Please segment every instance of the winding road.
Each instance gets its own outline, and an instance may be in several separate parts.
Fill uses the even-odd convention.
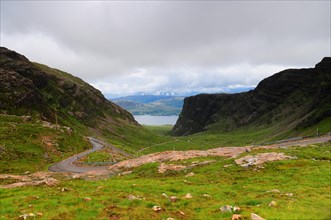
[[[93,152],[97,151],[103,148],[106,144],[94,138],[88,138],[93,146],[93,148],[89,150],[83,152],[70,157],[60,162],[56,163],[49,167],[49,170],[55,172],[64,172],[83,173],[91,171],[106,171],[110,166],[94,166],[84,167],[75,165],[74,162],[81,157]],[[293,146],[299,146],[303,147],[312,144],[321,143],[331,141],[331,135],[329,134],[327,135],[318,137],[310,138],[305,138],[288,141],[274,144],[270,145],[252,146],[240,147],[232,147],[231,151],[235,152],[236,150],[240,150],[248,148],[253,149],[268,149],[281,148]],[[150,159],[146,161],[146,157],[154,155],[152,154],[148,155],[145,155],[141,157],[129,160],[123,161],[117,164],[119,166],[125,166],[129,163],[137,162],[138,164],[142,164],[148,162],[152,162]],[[177,156],[186,152],[178,151],[172,156]],[[111,145],[106,145],[114,149],[117,149],[118,152],[123,152]],[[227,148],[220,147],[214,149],[220,151]],[[164,152],[164,154],[169,154],[169,150],[168,152]],[[158,155],[158,159],[161,159],[160,155]],[[206,151],[212,151],[213,149],[210,149]]]
[[[88,167],[78,166],[74,164],[75,161],[81,157],[96,151],[100,150],[105,147],[104,146],[101,141],[98,140],[90,137],[89,139],[93,147],[92,149],[85,151],[70,157],[64,160],[54,164],[49,167],[49,170],[55,172],[68,172],[81,173],[98,170],[106,170],[108,166],[92,166]]]

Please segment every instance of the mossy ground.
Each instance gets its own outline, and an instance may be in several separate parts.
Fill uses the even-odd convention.
[[[102,180],[89,181],[78,179],[61,179],[59,187],[29,187],[0,190],[1,208],[0,219],[14,219],[24,213],[43,213],[42,219],[165,219],[169,217],[177,219],[230,219],[233,214],[220,212],[219,208],[224,205],[235,205],[241,208],[240,213],[245,219],[249,219],[250,213],[254,212],[267,219],[331,219],[331,162],[331,142],[324,144],[313,145],[305,148],[299,147],[275,150],[298,158],[296,159],[265,163],[263,169],[243,168],[234,163],[234,159],[230,159],[218,157],[214,163],[178,172],[157,173],[157,163],[147,164],[134,170],[132,174],[125,176],[116,176]],[[162,193],[178,197],[178,201],[173,203],[163,197]],[[154,205],[162,206],[162,211],[156,214],[152,209]],[[129,193],[144,199],[141,200],[128,200]],[[277,207],[271,207],[267,205],[272,201],[277,201]],[[183,198],[187,192],[193,195],[192,199]],[[189,172],[195,172],[193,177],[184,177]],[[83,201],[83,197],[91,197],[91,202]],[[266,192],[277,188],[281,193]],[[265,152],[269,150],[252,151],[251,153]],[[207,158],[195,158],[196,162]],[[63,186],[69,190],[62,192]],[[190,163],[192,159],[181,163]],[[212,196],[210,197],[202,196],[205,194]],[[185,216],[179,213],[184,212]],[[231,166],[223,167],[230,164]]]

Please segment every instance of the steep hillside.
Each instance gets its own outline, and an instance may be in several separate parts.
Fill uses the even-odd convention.
[[[176,96],[167,96],[145,95],[138,95],[134,96],[130,96],[117,98],[113,99],[114,102],[134,115],[154,115],[158,116],[175,115],[179,115],[182,108],[183,104],[184,97]]]
[[[80,79],[62,71],[48,67],[44,65],[30,62],[26,57],[4,47],[0,47],[0,160],[0,172],[19,172],[25,169],[30,170],[39,170],[51,163],[76,153],[80,152],[89,147],[89,142],[84,140],[84,136],[94,136],[108,141],[118,147],[134,153],[139,148],[164,139],[145,129],[138,124],[130,113],[105,98],[99,91]]]
[[[1,47],[0,50],[0,95],[0,108],[2,113],[15,114],[21,115],[22,114],[36,115],[45,120],[55,123],[56,121],[61,124],[70,125],[73,119],[79,120],[85,125],[91,127],[100,127],[99,123],[105,120],[109,122],[107,126],[111,127],[120,125],[124,122],[127,124],[138,125],[131,114],[108,100],[97,90],[80,79],[64,72],[36,63],[32,63],[25,57],[11,50]]]
[[[331,115],[331,57],[325,58],[313,68],[305,69],[289,69],[278,73],[261,81],[255,89],[248,92],[233,94],[202,94],[186,98],[184,101],[183,109],[177,122],[172,131],[173,135],[186,135],[208,130],[221,131],[230,131],[247,126],[263,128],[275,126],[282,132],[288,132],[292,130],[300,130],[317,124],[325,120],[331,131],[331,124],[329,119]]]

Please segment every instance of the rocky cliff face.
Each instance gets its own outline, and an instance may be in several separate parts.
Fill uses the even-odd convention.
[[[54,123],[56,118],[60,124],[66,124],[75,123],[76,120],[89,127],[97,127],[101,124],[111,129],[112,126],[127,124],[138,125],[130,113],[106,99],[99,91],[80,79],[62,71],[50,68],[44,65],[31,62],[22,55],[3,47],[0,47],[0,113],[23,115],[33,115]]]
[[[278,73],[261,81],[254,90],[247,92],[235,94],[202,94],[186,98],[184,101],[183,109],[177,122],[172,131],[173,135],[186,135],[211,129],[225,131],[230,131],[243,126],[251,125],[258,126],[278,123],[286,129],[296,129],[308,127],[313,125],[325,118],[331,116],[331,57],[325,58],[313,68],[305,69],[289,69]]]

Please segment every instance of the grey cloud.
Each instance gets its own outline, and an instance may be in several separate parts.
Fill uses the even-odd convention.
[[[213,81],[211,87],[224,86],[223,82],[240,84],[256,82],[255,75],[248,73],[264,65],[284,67],[311,66],[325,56],[330,56],[330,1],[177,1],[144,1],[140,2],[130,1],[102,1],[98,2],[78,1],[63,2],[59,1],[1,1],[1,45],[23,52],[30,58],[69,71],[91,82],[106,80],[121,81],[118,77],[129,81],[138,80],[131,74],[142,68],[149,77],[163,76],[164,83],[158,86],[165,88],[173,88],[173,85],[200,88],[199,85],[208,86],[203,76],[213,77],[217,76],[222,78]],[[246,64],[248,69],[236,75],[239,80],[232,80],[231,76],[224,74],[210,74],[219,69],[224,69]],[[176,77],[189,77],[187,84],[169,80],[175,73]]]

